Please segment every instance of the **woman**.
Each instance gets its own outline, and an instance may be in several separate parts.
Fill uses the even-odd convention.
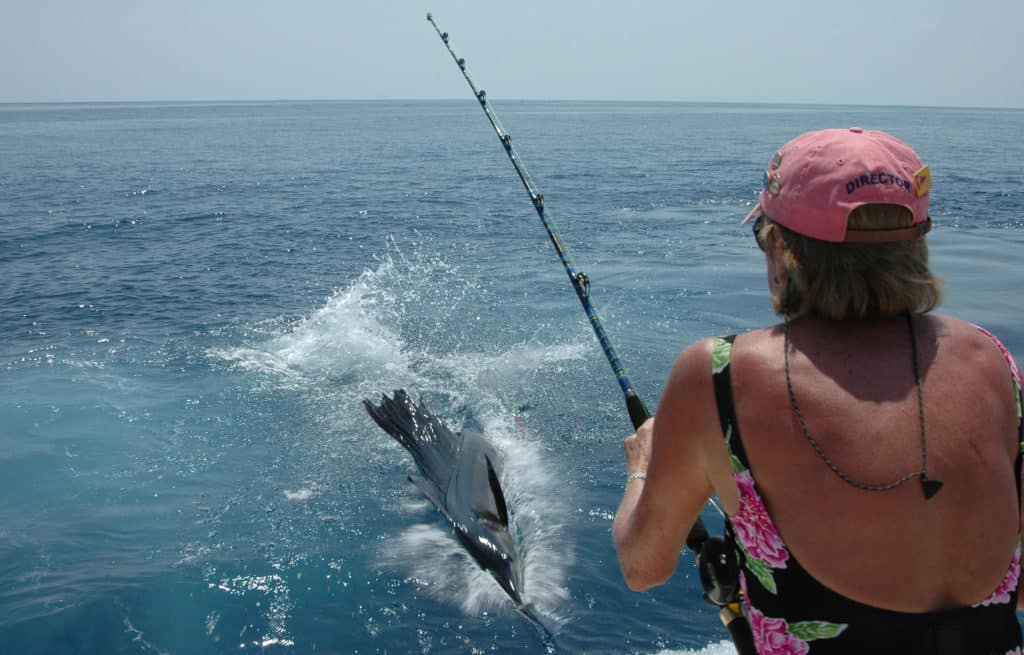
[[[613,528],[621,566],[629,588],[639,591],[667,580],[673,573],[689,529],[713,492],[724,507],[741,567],[745,607],[760,653],[1020,653],[1021,631],[1015,615],[1020,564],[1020,373],[994,336],[968,323],[928,313],[939,301],[940,287],[926,265],[930,171],[907,145],[885,133],[854,128],[806,133],[783,146],[769,161],[765,187],[753,212],[754,236],[765,255],[772,302],[784,323],[727,339],[706,339],[683,350],[670,373],[655,417],[624,442],[628,482]]]

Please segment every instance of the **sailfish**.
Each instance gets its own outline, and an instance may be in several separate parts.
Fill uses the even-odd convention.
[[[524,603],[522,564],[509,528],[509,510],[501,484],[501,460],[496,450],[481,434],[467,429],[455,434],[421,404],[415,403],[404,390],[398,389],[391,399],[384,393],[378,406],[367,400],[363,401],[367,411],[376,423],[404,447],[412,456],[422,476],[409,478],[450,523],[460,543],[482,569],[490,573],[521,613],[538,622],[528,603]]]

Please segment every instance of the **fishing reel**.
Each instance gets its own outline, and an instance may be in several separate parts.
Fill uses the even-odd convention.
[[[740,571],[735,549],[730,538],[724,539],[715,536],[704,541],[697,552],[696,561],[705,600],[719,608],[719,617],[729,633],[739,655],[751,655],[757,653],[750,624],[745,618],[741,601],[742,591],[739,582]]]
[[[701,546],[696,557],[697,566],[706,601],[719,607],[724,607],[739,602],[741,592],[739,581],[740,570],[735,551],[725,540],[719,537],[708,538]]]

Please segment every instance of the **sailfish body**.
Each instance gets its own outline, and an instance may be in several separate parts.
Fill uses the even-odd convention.
[[[521,564],[509,531],[509,512],[500,483],[501,459],[493,447],[481,434],[467,430],[455,434],[421,404],[417,406],[404,390],[396,390],[392,399],[383,394],[379,405],[363,400],[367,411],[377,424],[403,446],[412,456],[422,476],[409,478],[451,523],[461,544],[480,566],[491,574],[521,612],[525,610],[522,594],[522,577]]]

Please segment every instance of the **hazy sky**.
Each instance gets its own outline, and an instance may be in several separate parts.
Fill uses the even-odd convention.
[[[0,102],[192,100],[466,98],[468,89],[424,15],[431,10],[480,85],[496,98],[661,100],[1024,107],[1024,0],[904,0],[836,2],[832,0],[523,0],[499,2],[484,0],[178,0],[0,0]]]

